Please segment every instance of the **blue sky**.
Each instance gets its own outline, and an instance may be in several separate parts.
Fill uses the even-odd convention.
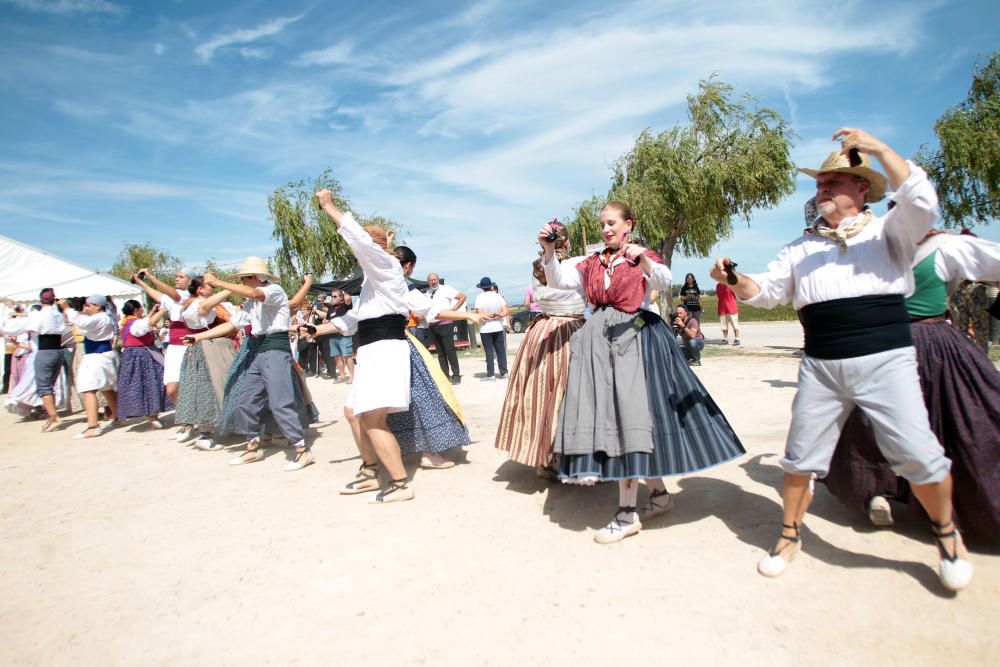
[[[278,186],[332,169],[358,212],[388,215],[405,225],[404,239],[419,255],[418,276],[434,271],[472,296],[480,276],[490,275],[516,303],[529,279],[538,226],[609,186],[610,164],[646,126],[658,131],[684,119],[684,97],[712,73],[782,112],[800,136],[792,154],[799,165],[817,166],[833,147],[828,138],[839,126],[862,126],[908,156],[933,139],[932,122],[949,106],[964,99],[978,55],[996,50],[1000,11],[996,2],[589,2],[276,2],[67,0],[0,0],[0,233],[99,269],[108,268],[124,243],[150,241],[195,266],[210,258],[226,263],[274,251],[265,198]],[[733,255],[747,271],[759,269],[802,228],[802,204],[810,195],[812,180],[800,176],[798,192],[773,210],[759,212],[712,253]],[[692,270],[706,287],[709,259],[674,257],[675,280]],[[1000,225],[976,229],[985,237],[1000,241]]]

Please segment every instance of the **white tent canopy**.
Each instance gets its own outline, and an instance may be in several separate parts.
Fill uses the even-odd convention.
[[[17,303],[34,303],[38,301],[39,293],[43,288],[50,287],[55,290],[57,298],[65,298],[98,294],[110,296],[119,308],[128,299],[142,300],[143,291],[130,283],[110,275],[99,272],[0,235],[0,298],[9,299]]]

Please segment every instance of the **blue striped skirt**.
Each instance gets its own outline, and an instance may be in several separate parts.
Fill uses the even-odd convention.
[[[746,453],[736,434],[715,402],[691,369],[669,326],[656,314],[643,311],[642,316],[646,323],[639,333],[649,411],[652,424],[652,451],[613,456],[597,451],[587,454],[564,454],[558,458],[559,476],[565,481],[586,477],[595,477],[602,480],[615,480],[683,475],[707,469],[736,458]]]
[[[418,453],[439,452],[470,444],[471,440],[467,429],[445,402],[427,367],[412,340],[408,337],[410,360],[410,387],[411,399],[409,411],[390,413],[387,419],[388,426],[398,441],[402,456]]]

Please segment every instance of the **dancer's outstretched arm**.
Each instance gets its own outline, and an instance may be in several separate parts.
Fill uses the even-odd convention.
[[[210,273],[206,273],[203,277],[204,282],[208,285],[226,290],[248,299],[252,299],[262,301],[266,298],[264,291],[258,287],[251,287],[241,284],[230,283],[222,280]]]
[[[204,317],[217,306],[228,299],[228,298],[232,293],[227,290],[221,290],[210,297],[202,299],[199,305],[198,312],[201,317]]]
[[[312,274],[306,273],[303,278],[303,284],[299,289],[289,300],[289,308],[293,311],[297,310],[305,299],[314,281]]]
[[[190,336],[184,337],[193,339],[195,341],[201,341],[231,335],[237,331],[237,327],[230,322],[226,322],[217,326]]]
[[[760,288],[755,281],[743,274],[735,271],[734,272],[738,279],[735,285],[728,285],[737,297],[744,300],[752,298],[760,293]],[[724,267],[731,262],[729,257],[717,258],[715,263],[710,270],[710,276],[719,283],[727,284],[727,273]]]
[[[179,295],[176,290],[173,290],[173,295],[163,292],[148,284],[137,274],[133,274],[131,278],[133,283],[140,287],[149,297],[156,304],[160,304],[164,295],[176,302],[179,302]],[[150,279],[158,283],[161,283],[154,277],[147,273]]]
[[[144,274],[153,284],[156,290],[177,302],[181,302],[182,297],[176,288],[160,280],[147,268],[142,268],[138,273]],[[138,278],[136,274],[136,283],[146,289],[147,285]],[[159,297],[150,297],[159,302]]]

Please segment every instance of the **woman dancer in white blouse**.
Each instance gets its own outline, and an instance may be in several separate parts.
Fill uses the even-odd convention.
[[[362,431],[390,476],[390,486],[377,494],[372,502],[377,504],[410,500],[415,496],[401,458],[399,445],[387,424],[388,413],[408,410],[410,402],[410,350],[405,338],[405,326],[410,310],[434,320],[445,312],[432,313],[429,299],[423,313],[415,310],[400,262],[389,250],[385,229],[373,227],[362,228],[349,212],[343,212],[335,206],[332,192],[323,189],[315,194],[320,206],[336,225],[340,234],[352,249],[365,275],[356,309],[358,318],[359,340],[355,378],[347,404],[360,421]],[[462,319],[477,322],[481,319],[476,313],[454,313],[445,315],[450,319]]]

